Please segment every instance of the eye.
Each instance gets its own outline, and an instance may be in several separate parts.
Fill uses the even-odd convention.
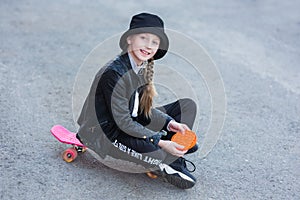
[[[143,40],[147,38],[143,35],[140,36],[140,38]]]
[[[153,41],[152,44],[156,46],[160,45],[159,44],[157,41]]]

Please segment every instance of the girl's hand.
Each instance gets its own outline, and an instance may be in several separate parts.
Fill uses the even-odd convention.
[[[188,126],[185,124],[179,123],[173,120],[168,124],[168,129],[173,132],[180,132],[184,134],[185,130],[190,130]]]
[[[161,140],[158,142],[158,146],[159,146],[167,152],[173,155],[178,157],[182,157],[187,151],[188,150],[181,151],[183,150],[179,150],[184,148],[184,146],[178,144],[172,141],[166,140]]]

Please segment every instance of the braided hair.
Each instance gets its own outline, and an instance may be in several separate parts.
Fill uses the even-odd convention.
[[[144,115],[147,117],[150,117],[151,115],[151,110],[153,102],[153,99],[157,94],[153,81],[154,69],[154,60],[153,58],[149,60],[147,65],[145,69],[144,76],[146,82],[143,88],[142,96],[140,100],[140,112],[145,114]]]

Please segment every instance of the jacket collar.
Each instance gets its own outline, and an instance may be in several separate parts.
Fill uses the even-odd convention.
[[[125,53],[120,55],[120,58],[122,62],[126,65],[128,71],[132,69],[130,62],[129,56],[127,52]]]
[[[143,79],[145,70],[145,67],[140,69],[138,73],[137,73],[134,71],[132,66],[131,65],[130,59],[128,54],[127,52],[123,54],[120,54],[118,58],[123,65],[125,65],[126,68],[123,69],[126,70],[121,73],[125,73],[130,71],[136,76],[142,79]],[[122,71],[117,70],[120,72]]]
[[[143,62],[142,65],[138,66],[134,60],[130,53],[128,53],[128,55],[130,62],[132,68],[135,73],[137,74],[144,68],[145,68],[148,62],[146,61]]]

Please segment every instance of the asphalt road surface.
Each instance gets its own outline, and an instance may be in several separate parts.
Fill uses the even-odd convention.
[[[76,0],[50,1],[20,1],[0,0],[0,7],[0,124],[1,130],[0,199],[186,199],[300,199],[300,59],[299,55],[300,45],[300,2],[295,0],[289,1],[270,0],[222,1],[84,1]],[[127,173],[109,168],[88,153],[82,155],[72,163],[65,163],[59,156],[66,146],[56,141],[49,131],[54,124],[61,124],[71,130],[76,132],[76,125],[73,119],[74,112],[72,108],[73,88],[80,67],[86,57],[97,45],[114,35],[124,32],[127,28],[131,16],[142,11],[146,11],[158,14],[164,19],[167,28],[183,33],[204,48],[218,68],[224,84],[227,105],[225,122],[222,130],[222,134],[215,146],[205,158],[195,154],[188,157],[197,165],[197,170],[193,173],[199,182],[190,190],[180,190],[160,179],[151,180],[145,174]],[[199,111],[199,130],[209,124],[209,106],[202,104]],[[163,88],[158,92],[167,100],[172,96],[164,95]],[[197,87],[197,78],[190,75],[191,79]],[[207,99],[207,92],[196,95]],[[200,136],[200,143],[204,136]]]

